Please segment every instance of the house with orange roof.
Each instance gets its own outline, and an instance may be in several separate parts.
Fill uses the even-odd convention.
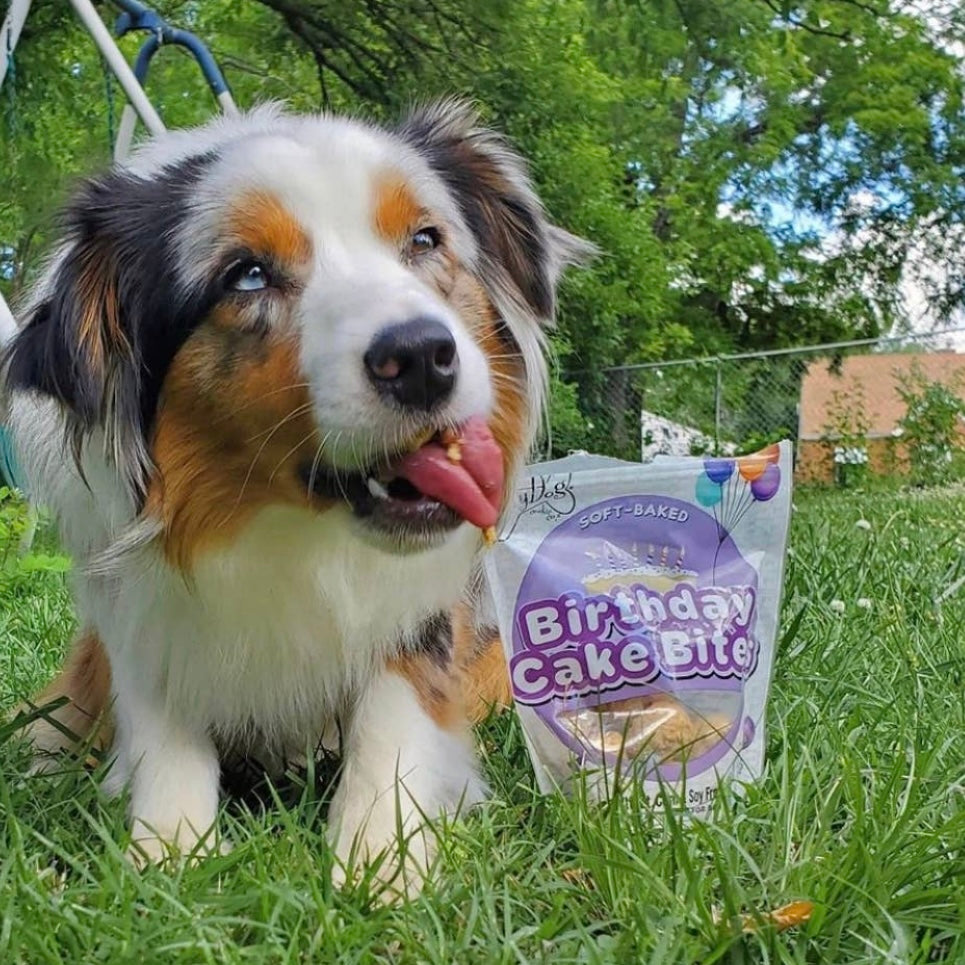
[[[834,482],[836,462],[866,463],[871,472],[879,474],[901,472],[907,465],[899,426],[907,408],[899,393],[901,380],[918,372],[926,380],[943,384],[965,399],[965,355],[947,351],[927,353],[881,353],[824,359],[810,363],[802,378],[799,412],[799,429],[795,477],[800,482]]]

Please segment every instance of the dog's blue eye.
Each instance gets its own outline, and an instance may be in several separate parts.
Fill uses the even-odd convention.
[[[410,249],[411,253],[417,255],[426,253],[438,247],[440,240],[440,235],[438,230],[433,227],[427,227],[420,230],[413,235],[410,242]]]
[[[265,266],[255,261],[245,261],[239,263],[229,270],[225,282],[227,288],[240,292],[251,292],[263,290],[269,286],[269,275]]]

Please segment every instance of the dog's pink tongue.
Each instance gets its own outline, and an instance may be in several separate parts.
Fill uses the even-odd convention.
[[[455,463],[449,459],[446,447],[438,442],[430,442],[406,456],[396,467],[397,474],[406,479],[422,493],[446,505],[472,524],[482,529],[495,525],[499,515],[504,479],[502,453],[483,417],[473,417],[459,429],[460,461]]]

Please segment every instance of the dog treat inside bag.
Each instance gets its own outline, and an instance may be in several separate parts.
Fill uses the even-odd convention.
[[[528,469],[499,541],[486,558],[486,571],[508,657],[512,688],[541,788],[565,787],[577,769],[600,776],[618,769],[641,779],[650,799],[659,804],[661,783],[678,787],[693,814],[708,812],[721,781],[757,779],[763,766],[763,721],[775,643],[790,509],[791,446],[783,442],[753,455],[735,458],[660,458],[649,466],[581,454]]]

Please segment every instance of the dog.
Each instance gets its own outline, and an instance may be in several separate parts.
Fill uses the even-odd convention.
[[[63,544],[75,559],[74,593],[81,630],[62,673],[34,702],[67,701],[29,726],[38,761],[96,733],[109,749],[108,794],[129,786],[132,848],[145,860],[212,848],[222,762],[255,752],[277,761],[316,745],[338,722],[343,765],[330,810],[329,835],[343,876],[351,860],[398,853],[399,835],[486,797],[468,725],[467,705],[506,691],[499,644],[470,603],[482,548],[481,531],[503,508],[540,422],[546,388],[545,336],[562,270],[590,258],[593,246],[549,222],[520,157],[463,102],[451,100],[417,109],[394,129],[336,116],[295,116],[274,105],[152,139],[127,163],[82,183],[63,216],[63,236],[30,299],[4,362],[7,414],[32,498],[55,514]],[[410,855],[424,869],[434,856],[430,833]],[[460,464],[443,442],[471,435]]]

